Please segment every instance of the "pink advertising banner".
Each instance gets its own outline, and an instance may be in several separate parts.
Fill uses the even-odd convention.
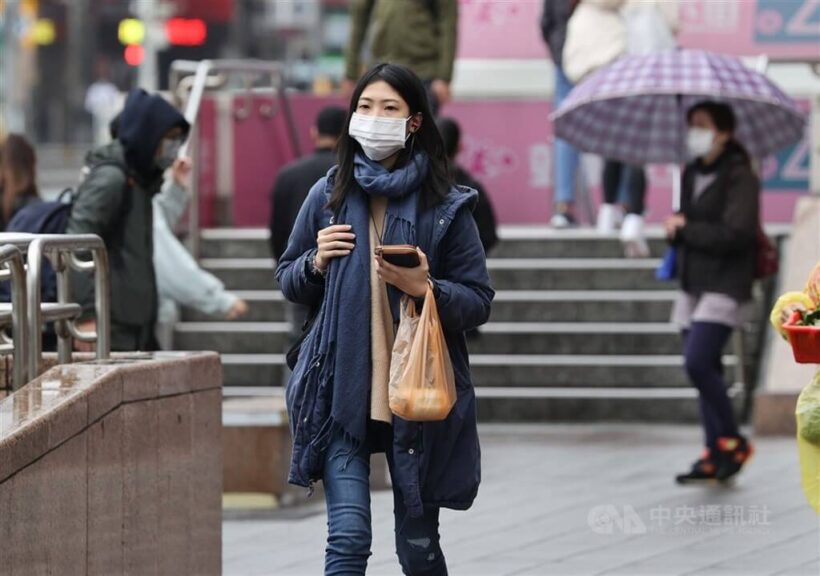
[[[551,215],[553,202],[553,141],[552,126],[548,119],[552,106],[545,102],[510,102],[489,101],[485,102],[459,102],[447,107],[443,112],[459,121],[464,131],[464,151],[457,160],[485,185],[495,205],[500,222],[508,223],[545,224]],[[766,222],[791,222],[796,200],[808,190],[809,168],[809,143],[805,141],[765,161],[763,169],[764,174],[763,217]],[[659,222],[670,213],[672,206],[672,172],[669,166],[650,166],[648,170],[647,218],[651,222]],[[600,170],[597,162],[590,157],[585,174],[592,204],[596,207],[600,201]]]
[[[681,33],[679,39],[682,46],[716,51],[742,56],[768,55],[773,59],[820,58],[820,0],[680,0]],[[460,16],[458,58],[475,59],[493,58],[514,59],[545,58],[547,51],[541,36],[539,22],[544,0],[459,0]]]
[[[457,160],[484,184],[495,206],[500,222],[506,224],[545,224],[550,217],[553,201],[553,138],[549,114],[552,108],[547,101],[485,101],[457,102],[447,106],[442,113],[457,119],[463,128],[464,150]],[[232,138],[234,143],[232,199],[235,225],[247,227],[266,225],[269,213],[269,195],[276,175],[283,165],[295,157],[282,116],[267,118],[256,113],[260,106],[272,103],[262,97],[253,102],[252,112],[247,118],[239,119],[234,116],[232,134],[219,134],[216,127],[225,123],[214,122],[215,106],[205,106],[200,142],[205,170],[200,173],[204,223],[209,226],[213,208],[216,174],[214,158],[216,138]],[[795,201],[808,190],[809,166],[809,143],[805,141],[764,162],[764,221],[769,222],[791,222]],[[669,167],[654,166],[649,169],[650,187],[647,198],[648,220],[658,222],[670,212],[672,204],[672,176]],[[303,151],[310,151],[309,128],[319,110],[327,104],[344,104],[339,100],[300,95],[292,98],[292,106]],[[592,203],[596,206],[600,199],[599,181],[600,171],[592,158],[587,175]],[[244,106],[244,98],[236,104]]]

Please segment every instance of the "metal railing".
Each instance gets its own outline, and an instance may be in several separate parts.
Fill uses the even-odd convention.
[[[197,134],[197,118],[206,89],[215,90],[227,87],[232,76],[240,76],[242,83],[242,91],[246,98],[245,106],[235,112],[237,120],[244,120],[250,116],[253,95],[259,91],[258,81],[266,79],[278,98],[278,106],[260,109],[260,114],[270,119],[279,113],[283,113],[291,146],[297,155],[301,155],[297,129],[287,96],[284,68],[280,63],[255,60],[210,60],[196,61],[178,60],[171,63],[169,86],[177,105],[185,108],[184,116],[191,126],[191,134],[188,140],[180,150],[180,157],[188,155],[188,151]],[[193,177],[190,186],[191,200],[189,214],[189,248],[196,259],[199,255],[200,227],[198,178]],[[196,156],[193,169],[197,170]]]
[[[12,389],[18,389],[28,381],[28,351],[29,341],[26,308],[26,279],[23,255],[18,247],[11,245],[3,245],[0,249],[0,281],[11,281],[11,303],[0,306],[0,324],[5,327],[10,325],[12,330],[10,341],[4,330],[2,334],[2,344],[0,344],[0,355],[13,354],[12,383]]]
[[[34,237],[28,248],[27,296],[28,300],[28,328],[31,335],[39,334],[45,321],[54,321],[57,336],[59,364],[72,362],[73,340],[90,343],[96,342],[96,359],[107,359],[110,355],[110,275],[107,252],[100,236],[90,235],[47,235]],[[71,280],[70,275],[72,270],[94,274],[96,325],[96,332],[79,332],[75,322],[82,312],[80,306],[71,300]],[[58,303],[42,305],[40,288],[42,280],[44,257],[49,259],[57,278],[57,291]],[[33,378],[40,374],[42,365],[42,340],[36,336],[32,340],[29,352],[29,375]],[[77,254],[81,252],[90,252],[93,258],[89,261],[81,260]]]
[[[16,344],[19,339],[22,348],[15,348],[15,371],[20,365],[25,372],[14,377],[13,390],[42,373],[42,328],[44,324],[54,322],[56,331],[59,363],[68,363],[72,361],[73,340],[96,343],[96,359],[110,358],[110,274],[106,249],[102,239],[95,235],[37,235],[25,233],[0,233],[0,246],[8,247],[26,255],[27,267],[17,272],[23,283],[23,288],[13,285],[11,304],[0,305],[0,319],[5,314],[15,314],[21,327],[18,338],[15,331],[12,341]],[[72,301],[70,275],[72,270],[95,274],[95,311],[97,324],[95,332],[83,333],[76,328],[75,321],[82,315],[82,306]],[[41,302],[41,291],[44,258],[51,264],[57,279],[57,302]],[[78,253],[91,253],[92,260],[84,261],[78,257]],[[4,279],[0,271],[0,280]]]

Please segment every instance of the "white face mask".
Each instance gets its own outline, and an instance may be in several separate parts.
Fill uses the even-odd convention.
[[[715,138],[715,132],[705,128],[692,127],[688,129],[687,138],[687,150],[691,158],[696,158],[704,156],[710,152],[714,144]]]
[[[183,144],[183,140],[179,139],[163,139],[161,143],[159,155],[156,160],[157,165],[163,170],[170,168],[173,164]]]
[[[409,137],[406,126],[407,122],[412,116],[405,118],[391,118],[379,116],[368,116],[353,112],[349,126],[349,135],[360,144],[365,155],[372,160],[377,162],[389,157],[405,147],[405,142]]]

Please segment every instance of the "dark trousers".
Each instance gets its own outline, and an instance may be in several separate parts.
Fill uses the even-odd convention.
[[[738,437],[738,427],[723,373],[722,356],[723,350],[732,333],[732,328],[722,324],[703,322],[693,322],[691,328],[683,333],[684,341],[685,368],[692,384],[699,392],[699,400],[702,422],[705,434],[706,446],[712,450],[716,449],[718,437]]]
[[[111,352],[151,352],[156,351],[160,348],[155,335],[155,325],[136,326],[118,323],[112,321],[111,328]]]
[[[623,192],[625,195],[627,214],[643,215],[645,210],[646,178],[644,168],[640,166],[629,165],[613,160],[606,160],[603,173],[604,203],[609,204],[617,204]]]
[[[352,452],[350,443],[340,432],[331,444],[327,453],[324,469],[324,486],[328,517],[328,537],[325,560],[325,576],[341,575],[348,576],[365,575],[372,539],[369,480],[371,447],[365,443],[358,451]],[[394,506],[396,551],[403,573],[408,576],[447,576],[446,562],[440,547],[439,526],[439,509],[426,509],[422,518],[410,518],[398,489],[394,487]],[[388,464],[392,476],[394,469],[392,455],[388,449]]]
[[[423,82],[426,92],[429,101],[430,109],[434,117],[437,117],[439,113],[440,105],[437,97],[431,88],[433,80],[427,80]]]

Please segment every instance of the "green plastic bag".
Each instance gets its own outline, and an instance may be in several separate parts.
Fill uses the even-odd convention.
[[[798,398],[796,410],[797,430],[797,437],[800,460],[802,485],[804,493],[813,509],[820,515],[820,372],[817,372],[812,382],[803,390]]]

